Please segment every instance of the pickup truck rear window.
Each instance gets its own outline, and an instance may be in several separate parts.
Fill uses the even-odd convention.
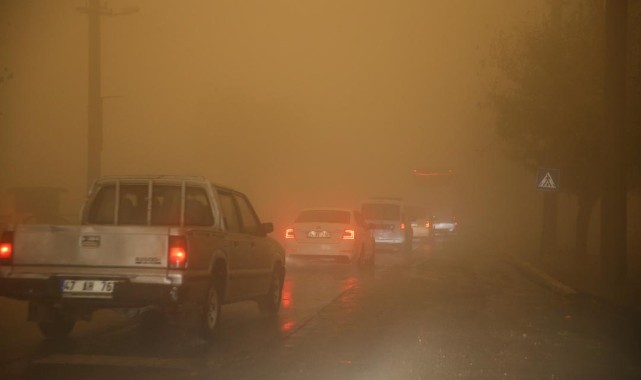
[[[120,225],[180,225],[182,208],[182,190],[180,185],[153,185],[150,202],[148,184],[120,184],[119,207],[115,209],[116,185],[105,185],[100,188],[90,208],[87,220],[89,224]],[[184,225],[191,226],[209,226],[213,225],[214,220],[210,203],[206,192],[203,188],[194,186],[187,186],[185,196]]]

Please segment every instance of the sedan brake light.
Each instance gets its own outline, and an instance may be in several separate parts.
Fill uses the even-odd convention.
[[[292,228],[287,228],[285,232],[285,239],[294,239],[295,237],[294,229]]]
[[[355,230],[353,229],[346,229],[343,231],[342,238],[342,239],[347,240],[354,240],[355,238]]]

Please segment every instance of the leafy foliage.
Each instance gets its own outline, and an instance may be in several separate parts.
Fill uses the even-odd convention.
[[[551,16],[546,22],[534,29],[507,40],[496,53],[495,61],[504,79],[490,96],[497,115],[497,132],[504,142],[503,146],[507,154],[529,168],[546,167],[560,168],[562,172],[562,190],[574,194],[600,191],[600,134],[604,123],[603,86],[603,55],[605,39],[603,10],[598,1],[584,1],[570,6],[551,2]]]
[[[594,199],[598,199],[602,177],[600,142],[605,123],[604,114],[605,15],[602,0],[573,1],[550,0],[550,16],[545,22],[530,30],[502,40],[493,60],[502,75],[501,84],[496,86],[490,97],[497,119],[497,132],[503,142],[503,147],[507,155],[533,170],[539,167],[556,167],[562,170],[562,191]],[[629,178],[627,187],[631,190],[641,187],[641,107],[637,107],[641,99],[641,28],[634,25],[641,25],[641,2],[630,2],[630,15],[628,43],[628,104],[627,157]]]

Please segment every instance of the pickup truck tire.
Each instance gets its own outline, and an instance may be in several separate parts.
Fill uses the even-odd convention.
[[[49,339],[58,339],[66,337],[69,335],[75,325],[75,319],[71,317],[62,314],[58,312],[54,312],[52,318],[46,321],[42,321],[38,322],[39,328],[43,336]]]
[[[221,288],[213,277],[209,285],[205,301],[203,305],[201,326],[203,335],[205,339],[211,341],[215,336],[218,330],[219,323],[221,312]]]
[[[280,308],[282,297],[283,284],[284,280],[281,270],[274,269],[272,276],[268,293],[264,296],[257,299],[259,309],[262,313],[269,314],[277,314]]]

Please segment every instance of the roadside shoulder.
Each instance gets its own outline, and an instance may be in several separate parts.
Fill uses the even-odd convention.
[[[540,284],[550,289],[563,296],[573,296],[579,293],[574,289],[560,281],[545,273],[531,264],[518,258],[511,254],[505,254],[505,260],[527,276],[527,277]]]

